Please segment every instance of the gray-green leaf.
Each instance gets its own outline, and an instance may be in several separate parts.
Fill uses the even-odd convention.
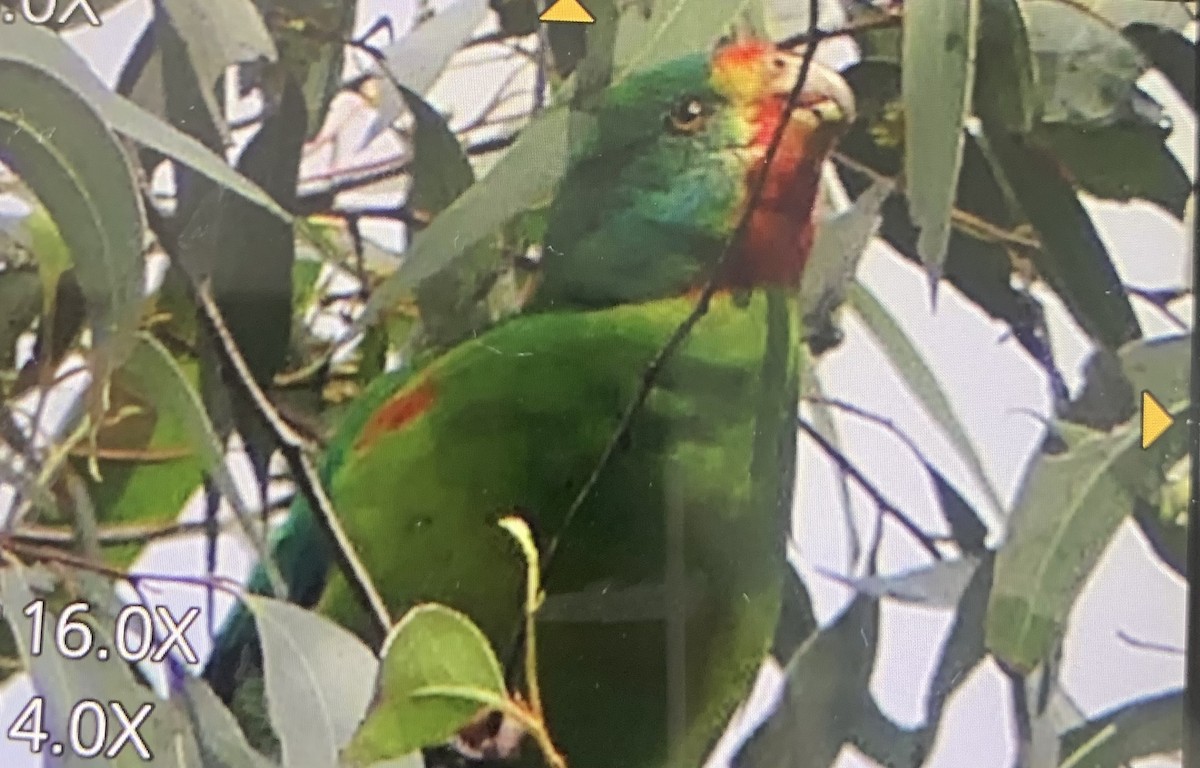
[[[383,660],[375,701],[370,713],[346,751],[346,757],[354,764],[365,765],[406,755],[417,749],[446,742],[479,713],[483,702],[503,702],[507,696],[502,669],[486,637],[467,617],[444,606],[429,604],[414,608],[395,626],[384,647]]]
[[[349,741],[367,709],[378,665],[375,655],[355,636],[322,616],[289,603],[257,596],[248,596],[245,601],[254,616],[262,647],[268,716],[281,744],[283,764],[293,768],[329,768],[337,764],[338,753]]]
[[[184,134],[127,99],[112,92],[97,78],[88,65],[66,42],[46,30],[26,24],[0,25],[0,61],[18,62],[45,73],[74,91],[116,132],[172,158],[195,170],[233,192],[265,208],[289,223],[291,218],[271,197],[231,168],[225,160],[194,139]]]
[[[902,47],[902,94],[905,111],[905,175],[912,220],[919,230],[918,251],[932,278],[940,275],[950,237],[951,217],[963,155],[964,123],[971,109],[971,95],[975,77],[979,0],[909,0],[905,7]]]
[[[1156,493],[1167,468],[1186,453],[1186,433],[1180,429],[1169,432],[1148,450],[1141,450],[1139,425],[1132,422],[1108,434],[1067,424],[1056,427],[1068,445],[1066,453],[1039,456],[1023,486],[1011,519],[1009,535],[999,554],[986,628],[989,651],[1017,670],[1027,673],[1043,661],[1061,638],[1071,607],[1121,522],[1131,515],[1135,499]],[[1167,404],[1171,413],[1178,417],[1187,410],[1187,398]]]
[[[44,205],[66,245],[87,305],[87,310],[98,342],[130,333],[138,319],[142,290],[144,217],[135,180],[125,152],[100,115],[62,78],[10,55],[4,42],[5,27],[0,32],[0,159],[20,176]]]
[[[229,138],[223,110],[216,98],[216,84],[219,77],[233,64],[277,60],[278,54],[262,17],[251,0],[221,0],[219,6],[209,0],[156,0],[184,44],[184,48],[201,85],[202,98],[211,118],[225,139]]]

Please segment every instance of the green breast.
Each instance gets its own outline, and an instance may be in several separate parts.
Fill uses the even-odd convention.
[[[789,300],[758,294],[743,308],[720,296],[661,376],[620,449],[563,537],[546,585],[548,597],[539,627],[540,670],[551,730],[574,768],[650,768],[698,765],[743,697],[770,643],[778,610],[795,446],[797,339]],[[357,448],[348,447],[332,484],[334,502],[354,543],[396,617],[419,601],[438,601],[465,611],[505,654],[520,615],[522,566],[511,540],[494,523],[516,510],[530,518],[543,545],[560,532],[562,520],[639,386],[647,365],[692,308],[692,301],[673,300],[586,313],[550,313],[520,318],[456,348],[406,383],[391,402],[423,387],[426,410]],[[367,625],[339,575],[326,588],[321,609],[359,632]],[[344,443],[362,442],[363,419],[358,419]]]

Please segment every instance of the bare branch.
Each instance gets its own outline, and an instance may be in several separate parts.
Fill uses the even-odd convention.
[[[209,285],[196,285],[196,298],[204,320],[215,340],[223,361],[233,373],[232,382],[252,405],[263,424],[270,430],[294,477],[300,491],[309,503],[313,514],[334,546],[335,557],[351,588],[373,619],[381,642],[391,628],[392,620],[389,611],[336,515],[332,503],[324,489],[315,466],[307,452],[307,442],[279,414],[255,380],[230,333],[211,294]]]

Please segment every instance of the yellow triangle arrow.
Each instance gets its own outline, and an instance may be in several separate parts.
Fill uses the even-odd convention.
[[[539,17],[542,22],[549,22],[595,23],[595,17],[576,0],[557,0]]]
[[[1146,390],[1142,394],[1142,439],[1141,444],[1143,449],[1147,449],[1174,423],[1174,419],[1156,398]]]

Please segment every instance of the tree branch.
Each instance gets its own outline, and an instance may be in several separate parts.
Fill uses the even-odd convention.
[[[253,406],[262,423],[270,430],[280,451],[289,465],[299,490],[308,502],[312,512],[334,546],[334,556],[350,587],[375,623],[381,643],[392,626],[391,615],[365,567],[357,556],[352,543],[342,527],[331,502],[324,489],[315,466],[306,451],[306,442],[279,414],[255,380],[223,320],[207,284],[195,286],[196,298],[208,331],[213,337],[224,364],[235,374],[232,382]]]
[[[797,421],[802,431],[812,439],[825,454],[863,490],[868,494],[881,512],[889,516],[902,526],[934,559],[940,561],[944,559],[934,540],[914,523],[895,505],[840,451],[834,446],[810,424],[799,417]]]

